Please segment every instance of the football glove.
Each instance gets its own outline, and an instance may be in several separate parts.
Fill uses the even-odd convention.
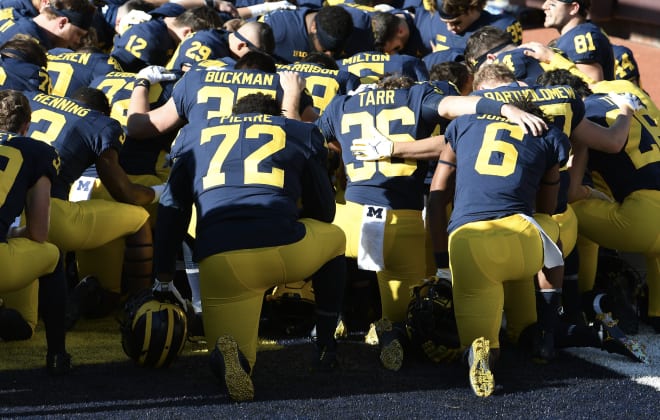
[[[582,186],[587,190],[588,194],[587,199],[596,199],[605,201],[610,202],[614,202],[614,201],[611,197],[604,193],[592,187],[586,185]]]
[[[629,93],[624,93],[620,94],[616,93],[608,93],[608,98],[620,108],[627,106],[631,108],[635,112],[640,109],[645,107],[641,100],[636,95]]]
[[[158,184],[160,185],[155,185],[150,187],[154,192],[154,198],[151,203],[157,203],[159,200],[165,188],[166,184]]]
[[[176,79],[177,75],[171,72],[162,66],[150,65],[140,70],[136,75],[136,79],[146,79],[151,84],[158,83],[164,81],[172,81]]]
[[[439,279],[443,279],[447,280],[451,283],[452,278],[450,269],[448,268],[438,268],[435,276]]]
[[[393,150],[393,142],[372,126],[371,129],[370,137],[357,139],[353,140],[350,150],[358,161],[373,161],[385,159],[391,157]]]
[[[157,278],[152,288],[152,292],[155,298],[162,302],[168,302],[180,305],[184,312],[188,311],[187,310],[187,302],[182,296],[178,290],[175,286],[173,281],[167,282],[160,282]]]
[[[247,6],[251,13],[252,17],[258,17],[265,14],[278,10],[295,10],[297,6],[285,0],[281,1],[269,2],[265,2],[260,4],[256,4],[251,6]]]

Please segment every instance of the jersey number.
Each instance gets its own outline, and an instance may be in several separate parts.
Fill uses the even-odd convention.
[[[513,144],[502,139],[522,141],[523,137],[523,133],[522,128],[505,123],[493,123],[488,126],[484,134],[482,146],[479,151],[475,165],[475,169],[479,174],[505,177],[514,173],[518,156],[518,152]],[[492,157],[495,157],[496,163],[491,163]]]
[[[12,147],[0,147],[0,157],[5,158],[0,160],[0,207],[4,205],[8,194],[12,187],[21,168],[23,161],[23,157],[19,150]]]
[[[404,176],[409,176],[413,174],[417,168],[417,162],[413,159],[407,159],[400,163],[394,163],[387,159],[373,162],[363,161],[361,167],[356,167],[354,162],[346,165],[346,173],[352,182],[362,181],[371,179],[378,172],[387,177]],[[376,128],[385,136],[396,142],[416,141],[411,135],[406,133],[400,134],[390,133],[390,123],[394,121],[401,121],[401,126],[415,126],[416,124],[414,113],[409,107],[400,107],[392,109],[384,109],[378,112],[375,119],[376,123]],[[341,134],[345,134],[349,133],[352,126],[360,126],[360,133],[354,138],[358,138],[368,132],[368,127],[372,124],[373,116],[364,110],[363,112],[345,114],[341,121]]]
[[[47,109],[38,109],[40,110],[33,111],[31,117],[31,123],[35,126],[40,123],[46,124],[46,128],[42,131],[38,130],[31,131],[29,135],[33,138],[51,144],[55,141],[64,127],[66,122],[65,116]]]
[[[585,53],[588,51],[595,51],[596,49],[595,44],[594,46],[593,38],[591,33],[587,33],[582,35],[578,35],[574,37],[574,42],[576,53],[581,54]]]
[[[208,171],[202,179],[204,190],[226,184],[225,174],[221,169],[231,150],[239,140],[246,141],[258,140],[261,135],[271,135],[271,140],[261,146],[244,159],[243,184],[260,184],[283,188],[284,184],[284,170],[279,168],[272,168],[270,172],[259,172],[259,165],[262,161],[284,148],[286,136],[283,129],[279,126],[260,124],[254,124],[246,129],[244,138],[240,139],[240,125],[222,125],[204,128],[201,133],[200,144],[205,144],[217,135],[224,137],[210,162]]]

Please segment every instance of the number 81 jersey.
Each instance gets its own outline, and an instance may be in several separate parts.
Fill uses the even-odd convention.
[[[601,65],[603,73],[604,80],[613,80],[615,61],[612,46],[609,39],[598,26],[590,22],[585,22],[575,27],[564,34],[557,40],[556,48],[562,51],[567,58],[576,63],[583,64],[597,63]]]

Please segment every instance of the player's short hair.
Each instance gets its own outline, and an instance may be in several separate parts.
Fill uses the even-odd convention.
[[[410,77],[399,74],[385,74],[377,83],[377,87],[381,89],[406,89],[412,87],[415,83],[414,79]]]
[[[467,87],[471,80],[471,74],[467,66],[463,63],[452,61],[434,64],[429,71],[429,81],[442,80],[450,82],[462,93],[464,87]]]
[[[316,36],[320,44],[326,51],[330,51],[336,54],[342,51],[346,41],[353,31],[353,21],[351,15],[341,6],[323,6],[317,13],[315,17],[316,31]]]
[[[310,63],[315,64],[326,69],[339,70],[339,66],[335,60],[329,56],[320,52],[315,51],[310,53],[305,57],[300,60],[300,62]]]
[[[48,62],[45,50],[35,39],[23,34],[18,34],[0,46],[0,56],[12,58],[46,68]]]
[[[581,17],[586,18],[587,18],[591,4],[591,0],[558,0],[561,2],[569,4],[573,3],[577,3],[580,7],[578,12]]]
[[[586,82],[577,76],[564,69],[553,70],[545,72],[537,78],[537,83],[544,86],[563,85],[569,85],[576,93],[576,94],[583,98],[592,95],[593,93]]]
[[[51,0],[48,5],[41,10],[51,19],[59,17],[66,17],[72,25],[76,26],[84,30],[89,30],[92,20],[94,14],[96,9],[89,0]]]
[[[482,66],[474,75],[473,86],[475,89],[482,84],[487,81],[506,83],[511,83],[516,81],[514,73],[506,65],[499,63],[493,63]]]
[[[276,73],[277,70],[275,61],[273,57],[263,52],[251,50],[237,60],[234,66],[235,70],[248,69],[260,70],[269,73]]]
[[[450,20],[467,13],[469,10],[474,9],[483,10],[487,4],[487,0],[442,0],[442,6],[438,8],[441,19]]]
[[[396,35],[398,31],[400,18],[393,13],[377,12],[371,15],[372,28],[374,39],[374,48],[376,51],[383,52],[386,43]]]
[[[31,109],[29,101],[25,95],[21,91],[10,89],[3,90],[0,90],[0,130],[18,133],[24,125],[30,121],[31,117]]]
[[[106,95],[99,89],[84,86],[77,89],[71,96],[71,98],[86,107],[99,112],[107,116],[110,116],[111,109]]]
[[[190,27],[193,32],[208,29],[221,27],[224,21],[219,15],[216,10],[207,6],[201,6],[188,9],[175,18],[174,23],[177,27]]]
[[[480,28],[470,35],[466,43],[466,47],[464,53],[465,61],[473,72],[476,72],[480,66],[485,61],[487,54],[493,54],[508,45],[513,43],[510,36],[506,31],[496,27],[488,25]]]
[[[282,111],[280,105],[273,96],[259,92],[247,95],[238,100],[234,105],[232,110],[233,114],[237,114],[258,113],[272,115],[281,115]]]

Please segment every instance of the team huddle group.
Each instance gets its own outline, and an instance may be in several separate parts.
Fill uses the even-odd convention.
[[[29,340],[40,316],[47,332],[46,371],[59,376],[72,369],[64,338],[80,316],[106,316],[122,306],[131,310],[122,331],[125,351],[142,365],[165,366],[177,355],[194,320],[201,319],[213,370],[233,401],[254,399],[251,372],[256,360],[261,307],[265,291],[286,283],[311,281],[315,300],[314,370],[331,370],[337,366],[337,326],[354,281],[348,272],[376,272],[381,317],[373,322],[383,368],[399,371],[406,355],[422,354],[431,362],[465,362],[471,388],[480,397],[490,396],[496,387],[492,369],[500,354],[500,338],[524,348],[540,363],[552,362],[559,347],[592,346],[648,363],[645,348],[633,339],[641,317],[660,333],[660,112],[642,88],[632,50],[611,44],[604,31],[588,19],[590,0],[545,0],[545,26],[558,29],[552,46],[522,42],[522,26],[513,14],[486,12],[486,0],[297,1],[213,0],[112,0],[101,6],[85,0],[0,0],[0,339]],[[645,256],[648,304],[641,313],[611,290],[594,288],[599,258],[604,253],[635,253]],[[177,259],[184,259],[191,295],[184,298],[174,285]],[[183,321],[183,333],[170,324]],[[71,272],[81,281],[70,286]]]

